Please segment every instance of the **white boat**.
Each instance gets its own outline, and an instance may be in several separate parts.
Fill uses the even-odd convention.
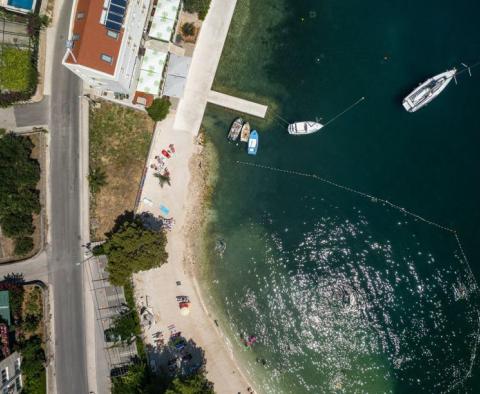
[[[408,95],[404,99],[402,105],[409,112],[415,112],[429,103],[443,91],[455,76],[457,70],[454,68],[430,78],[421,84]]]
[[[288,130],[289,134],[294,135],[305,135],[313,133],[318,131],[324,126],[321,124],[316,122],[308,121],[304,121],[302,122],[298,122],[291,124],[288,126]]]

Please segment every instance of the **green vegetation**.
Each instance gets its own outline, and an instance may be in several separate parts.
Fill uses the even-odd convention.
[[[140,184],[149,148],[154,127],[154,123],[147,114],[126,107],[105,102],[101,102],[94,106],[90,106],[90,161],[89,165],[91,170],[89,178],[91,189],[92,240],[99,240],[104,239],[104,234],[111,230],[117,217],[127,210],[133,210],[138,190],[136,186]],[[92,175],[92,171],[98,173]],[[101,173],[105,174],[104,178]]]
[[[5,235],[15,239],[15,251],[22,255],[27,253],[33,249],[33,244],[30,237],[34,231],[32,215],[40,213],[39,191],[35,188],[40,179],[40,168],[39,163],[31,158],[33,144],[29,138],[21,137],[10,134],[6,134],[0,141],[0,177],[1,181],[0,194],[0,225]]]
[[[211,382],[209,382],[204,373],[197,373],[197,374],[184,378],[178,377],[173,380],[164,394],[214,394],[213,385]]]
[[[94,167],[96,168],[90,168],[90,172],[88,178],[90,188],[90,192],[94,194],[95,195],[101,188],[107,184],[107,175],[105,171],[99,167]]]
[[[139,219],[132,220],[134,221],[122,223],[116,231],[108,235],[107,241],[95,249],[94,253],[98,255],[103,254],[107,255],[108,259],[107,270],[109,274],[109,281],[116,286],[123,286],[129,281],[132,274],[136,272],[147,270],[158,267],[167,261],[168,255],[165,248],[167,242],[165,233],[162,231],[153,231],[146,228]]]
[[[40,287],[36,286],[29,292],[25,301],[24,318],[23,316],[22,328],[25,332],[32,333],[37,330],[38,327],[43,318],[43,312],[42,291]]]
[[[124,340],[129,340],[134,336],[138,336],[141,332],[140,327],[137,320],[138,316],[135,311],[129,310],[129,311],[118,316],[114,320],[113,324],[111,328],[111,334]]]
[[[0,90],[15,92],[22,92],[31,90],[32,86],[36,86],[37,80],[37,74],[36,69],[32,61],[32,52],[28,49],[24,49],[3,45],[0,49]]]
[[[204,20],[208,12],[210,5],[210,1],[212,0],[184,0],[184,8],[187,12],[194,13],[198,13],[198,16],[200,20]]]
[[[31,13],[27,15],[27,30],[28,34],[32,37],[36,37],[40,31],[41,30],[49,26],[51,22],[51,19],[46,15],[40,15],[35,13]]]
[[[194,36],[196,31],[195,25],[193,23],[187,22],[181,26],[181,30],[184,35],[188,37]]]
[[[23,376],[24,388],[22,393],[29,394],[41,394],[46,393],[46,389],[45,370],[44,366],[45,360],[45,355],[42,346],[40,337],[34,336],[26,341],[19,343],[20,347],[19,350],[22,356],[22,362],[21,367]]]
[[[18,256],[22,256],[27,254],[31,251],[32,251],[34,247],[34,243],[33,238],[28,236],[24,236],[24,237],[17,238],[15,242],[14,254]]]
[[[164,97],[163,98],[159,98],[155,99],[150,107],[146,108],[146,110],[148,114],[153,121],[160,121],[164,119],[165,119],[168,114],[169,110],[171,104],[168,98]]]

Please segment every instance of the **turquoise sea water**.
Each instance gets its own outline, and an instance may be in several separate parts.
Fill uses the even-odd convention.
[[[477,355],[480,301],[477,283],[480,274],[479,183],[480,155],[480,66],[470,79],[466,72],[427,108],[410,115],[401,108],[401,98],[423,79],[464,62],[474,64],[480,57],[479,2],[349,1],[265,0],[261,2],[240,0],[213,88],[266,103],[288,121],[321,118],[326,121],[363,95],[366,101],[313,136],[291,138],[280,121],[272,115],[265,122],[246,117],[260,133],[259,155],[249,158],[242,147],[226,143],[226,132],[236,113],[209,106],[204,122],[209,140],[216,151],[219,165],[207,230],[206,260],[204,281],[217,311],[219,322],[231,337],[235,351],[260,391],[274,393],[405,393],[480,392],[480,373]],[[237,161],[317,175],[335,183],[241,164]],[[410,215],[383,200],[457,232],[470,265],[466,261],[453,233]],[[258,341],[251,350],[243,347],[240,336],[257,335]],[[213,249],[219,239],[227,244],[222,256]],[[354,191],[364,192],[378,199],[370,199]]]

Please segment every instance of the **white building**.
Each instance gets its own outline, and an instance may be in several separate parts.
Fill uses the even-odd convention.
[[[136,82],[136,74],[139,62],[139,51],[148,16],[150,12],[150,0],[76,0],[74,4],[70,22],[69,39],[67,44],[68,48],[63,60],[63,64],[93,88],[126,94],[130,93]]]

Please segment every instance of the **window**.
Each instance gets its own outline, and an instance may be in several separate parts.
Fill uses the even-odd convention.
[[[112,38],[117,39],[119,34],[120,33],[110,30],[107,29],[107,35]]]
[[[72,41],[78,41],[80,39],[80,35],[75,33],[72,35]]]
[[[76,16],[77,20],[79,20],[84,19],[85,15],[85,13],[83,12],[78,12]]]
[[[15,374],[18,374],[20,372],[21,360],[22,359],[18,358],[15,361]]]
[[[20,391],[22,387],[22,383],[20,377],[21,376],[17,376],[15,382],[15,384],[17,391]]]
[[[113,61],[113,57],[106,54],[101,54],[101,60],[102,60],[106,62],[111,64]]]
[[[1,374],[2,379],[2,383],[5,383],[8,379],[8,369],[2,369]]]

